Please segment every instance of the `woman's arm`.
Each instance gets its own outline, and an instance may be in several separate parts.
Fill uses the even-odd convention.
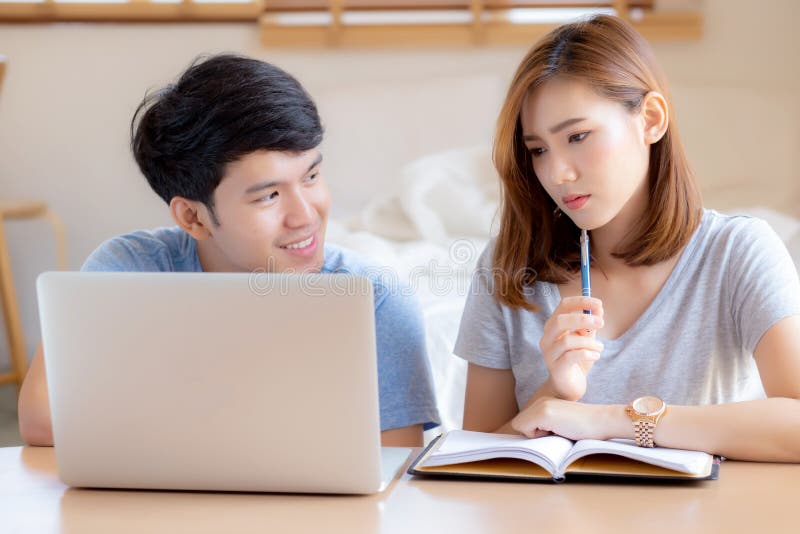
[[[509,426],[509,422],[519,411],[515,397],[515,380],[511,369],[495,369],[470,363],[468,367],[467,376],[463,422],[462,427],[466,430],[470,430],[486,432],[515,433]]]
[[[656,436],[666,446],[680,447],[682,443],[731,458],[750,460],[800,462],[800,315],[783,319],[768,329],[756,346],[754,355],[768,399],[703,407],[676,407],[669,421],[665,415],[663,428],[656,428]]]
[[[541,398],[554,397],[577,400],[585,394],[588,372],[599,357],[603,345],[594,339],[595,329],[602,326],[603,309],[601,300],[588,297],[568,297],[563,299],[552,315],[545,323],[540,346],[549,374],[548,378],[523,407],[523,411]],[[470,363],[468,368],[463,429],[499,433],[517,433],[510,422],[519,412],[515,394],[515,379],[511,369],[495,369]],[[585,315],[584,309],[591,309],[595,315]]]
[[[768,329],[757,345],[754,355],[760,372],[763,386],[769,398],[760,400],[704,406],[669,406],[655,430],[654,439],[657,445],[674,448],[702,450],[734,459],[757,461],[800,462],[800,335],[800,315],[783,319]],[[516,431],[532,437],[548,431],[573,439],[596,438],[594,439],[634,438],[633,426],[622,405],[592,405],[542,397],[514,418],[512,425]]]
[[[463,429],[486,432],[509,434],[519,433],[511,425],[512,420],[519,412],[515,394],[515,380],[511,369],[496,369],[485,367],[470,363],[468,367],[463,424]],[[525,408],[533,404],[540,398],[547,398],[555,396],[555,392],[549,380],[529,399]]]

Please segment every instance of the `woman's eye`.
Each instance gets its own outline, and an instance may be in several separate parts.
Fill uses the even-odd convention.
[[[569,140],[570,143],[579,142],[583,141],[589,134],[590,132],[586,131],[588,132],[583,132],[570,135]]]
[[[304,180],[307,182],[311,182],[316,181],[317,177],[318,179],[318,172],[309,176]]]
[[[546,150],[546,149],[539,147],[535,147],[529,150],[534,158],[541,156]]]

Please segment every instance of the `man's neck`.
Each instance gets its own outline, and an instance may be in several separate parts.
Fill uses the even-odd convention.
[[[204,239],[202,240],[197,240],[197,253],[199,262],[203,272],[240,272],[241,269],[229,262],[211,239]]]

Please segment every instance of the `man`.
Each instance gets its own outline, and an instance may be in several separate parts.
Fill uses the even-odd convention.
[[[374,286],[382,443],[387,446],[421,446],[423,429],[437,425],[438,418],[425,346],[423,325],[415,301],[373,274],[378,271],[344,249],[324,243],[330,196],[321,172],[322,155],[318,149],[324,134],[315,104],[296,79],[268,63],[232,55],[218,55],[194,64],[173,84],[144,99],[134,115],[131,127],[134,157],[153,190],[167,203],[177,227],[135,232],[109,240],[95,250],[82,267],[83,271],[268,272],[347,272],[369,276]],[[52,433],[42,350],[40,345],[21,390],[19,402],[20,433],[30,445],[52,445]]]

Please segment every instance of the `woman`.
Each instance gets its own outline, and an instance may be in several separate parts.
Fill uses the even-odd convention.
[[[790,256],[776,234],[761,220],[704,210],[677,134],[666,85],[648,45],[624,20],[602,15],[553,30],[526,55],[514,77],[498,122],[494,158],[504,188],[500,232],[483,253],[462,320],[455,353],[469,361],[464,421],[464,429],[538,436],[550,432],[574,439],[631,438],[641,445],[703,450],[735,459],[800,462],[800,283]],[[592,251],[591,276],[594,298],[580,296],[580,229],[589,230]]]

